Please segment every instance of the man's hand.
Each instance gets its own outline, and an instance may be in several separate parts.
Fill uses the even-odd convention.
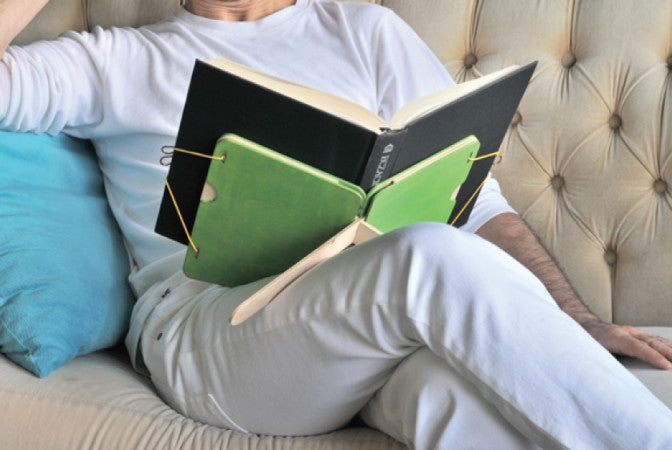
[[[610,324],[598,320],[591,323],[586,323],[582,324],[587,331],[599,342],[612,353],[636,358],[647,362],[660,369],[667,370],[672,370],[672,341],[661,337],[651,335],[631,326],[623,326]]]
[[[478,230],[477,234],[502,248],[533,272],[544,284],[560,308],[578,322],[600,343],[612,353],[638,358],[659,368],[667,370],[672,369],[672,341],[648,334],[631,326],[614,325],[602,321],[590,311],[578,297],[564,275],[531,231],[520,217],[512,213],[505,213],[494,217]]]

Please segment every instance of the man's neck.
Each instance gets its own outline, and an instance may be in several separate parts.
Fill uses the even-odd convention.
[[[187,0],[184,7],[193,14],[212,19],[230,21],[250,21],[257,20],[274,13],[288,6],[295,4],[297,0]]]

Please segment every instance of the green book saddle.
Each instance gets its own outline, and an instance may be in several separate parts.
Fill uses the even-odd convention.
[[[188,249],[184,264],[184,272],[189,277],[228,286],[242,285],[284,271],[359,217],[383,233],[410,224],[424,221],[447,222],[453,209],[458,190],[466,178],[479,147],[478,141],[473,137],[467,138],[380,183],[367,193],[358,186],[240,137],[230,134],[222,137],[217,143],[196,217],[191,237],[192,246]]]

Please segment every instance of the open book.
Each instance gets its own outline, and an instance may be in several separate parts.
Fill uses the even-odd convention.
[[[497,152],[536,65],[509,68],[435,93],[405,105],[389,125],[364,108],[346,100],[221,59],[208,62],[196,61],[175,146],[194,153],[211,155],[220,136],[233,133],[357,185],[367,191],[377,184],[467,136],[474,135],[480,142],[480,156]],[[209,161],[183,152],[175,152],[167,179],[182,213],[180,217],[176,214],[172,199],[167,190],[164,195],[155,229],[158,233],[186,244],[188,233],[192,232],[201,193],[209,167]],[[473,192],[488,173],[494,157],[475,162],[463,191]],[[457,196],[457,211],[469,203],[466,192]],[[461,220],[466,220],[469,210],[468,206]]]
[[[188,249],[183,271],[190,277],[227,286],[236,286],[284,272],[361,217],[375,233],[382,233],[417,222],[430,221],[446,223],[454,207],[456,193],[468,175],[480,145],[474,137],[468,137],[382,182],[367,193],[357,185],[235,135],[227,134],[217,143],[209,169],[206,184],[191,236],[192,245]]]

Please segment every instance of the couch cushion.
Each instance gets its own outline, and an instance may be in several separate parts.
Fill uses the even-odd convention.
[[[149,381],[134,372],[123,348],[86,355],[75,359],[45,379],[34,378],[0,355],[0,449],[137,449],[170,449],[211,450],[222,449],[275,450],[348,450],[401,450],[406,447],[378,431],[363,427],[354,427],[323,435],[303,437],[279,437],[252,435],[202,424],[182,416],[173,410],[160,399]]]
[[[626,368],[632,372],[645,385],[665,404],[672,410],[672,371],[667,371],[659,370],[648,364],[642,361],[627,357],[621,357],[619,358]],[[640,327],[643,331],[672,340],[672,327]]]
[[[0,351],[17,363],[39,376],[45,376],[75,356],[113,345],[124,335],[133,301],[126,279],[129,270],[128,259],[116,224],[109,211],[94,153],[89,144],[63,135],[52,137],[42,135],[0,132],[0,287]]]

